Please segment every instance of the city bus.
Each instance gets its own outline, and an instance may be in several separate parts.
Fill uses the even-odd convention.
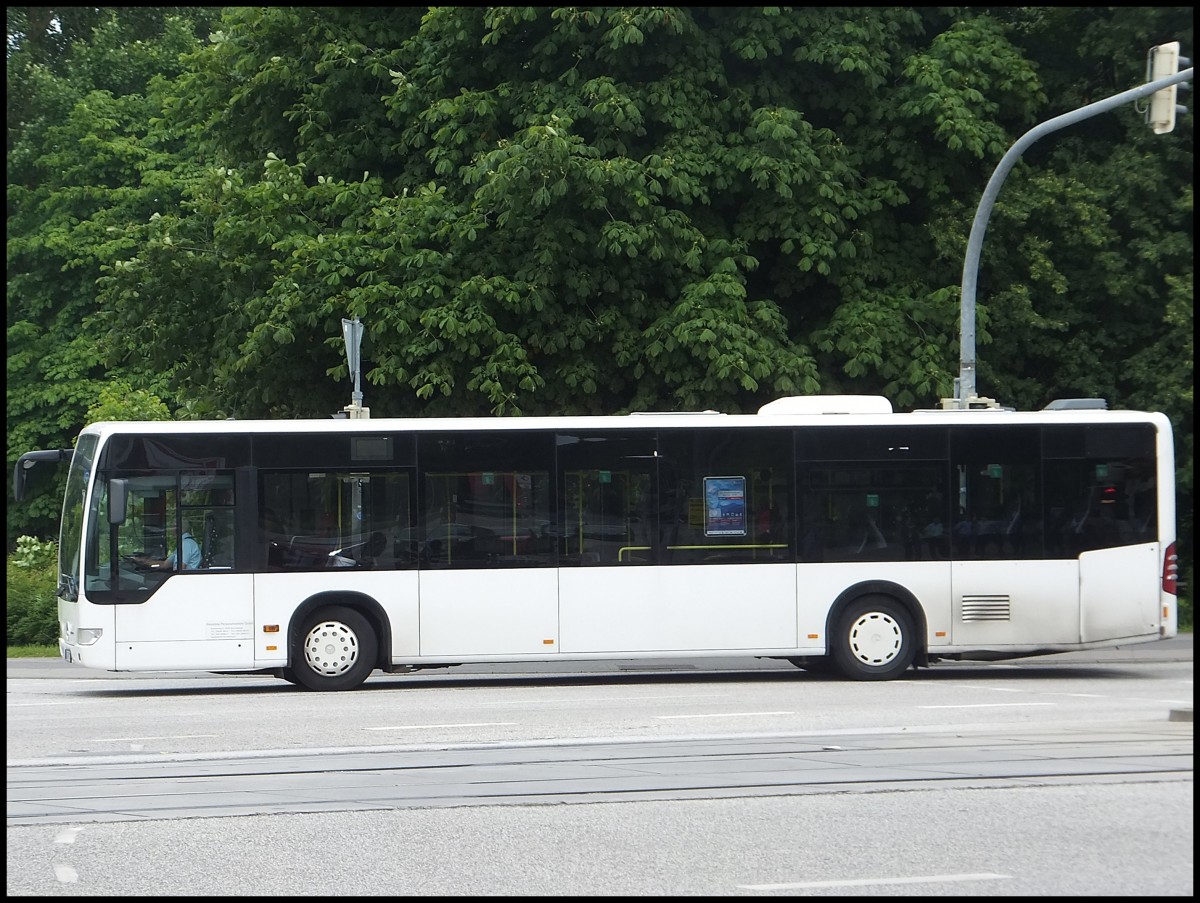
[[[91,423],[71,450],[27,451],[14,467],[14,496],[20,500],[29,468],[40,462],[70,460],[61,519],[58,600],[61,656],[70,663],[110,672],[268,673],[310,690],[352,690],[375,671],[394,673],[471,663],[746,657],[786,660],[801,669],[856,680],[887,680],[943,660],[997,660],[1159,640],[1177,632],[1174,459],[1171,425],[1163,414],[1108,409],[1103,400],[1074,398],[1029,413],[999,408],[899,412],[874,395],[782,398],[749,415],[714,412],[570,416]],[[200,545],[199,567],[176,555],[186,533]]]

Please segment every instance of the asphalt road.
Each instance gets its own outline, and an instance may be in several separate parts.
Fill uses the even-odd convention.
[[[1193,839],[1191,634],[1160,643],[995,664],[944,663],[914,679],[869,686],[805,675],[785,663],[752,660],[623,662],[544,666],[477,666],[376,678],[351,694],[311,694],[262,677],[106,675],[47,660],[8,661],[8,895],[655,895],[788,896],[1193,895]],[[394,745],[420,727],[443,740]],[[769,725],[801,723],[815,729],[766,734]],[[310,737],[353,741],[340,747],[311,742]],[[527,733],[497,724],[527,720]],[[661,736],[641,736],[650,724],[663,725]]]

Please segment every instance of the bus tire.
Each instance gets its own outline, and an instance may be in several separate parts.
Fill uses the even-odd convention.
[[[331,606],[316,610],[305,619],[293,651],[291,669],[298,684],[310,690],[323,691],[351,690],[360,686],[374,669],[377,647],[377,638],[368,620],[359,612],[343,606]]]
[[[896,678],[909,668],[915,658],[916,648],[916,633],[913,619],[905,607],[889,596],[874,594],[855,599],[839,615],[831,640],[830,659],[842,677],[854,680],[886,680]]]

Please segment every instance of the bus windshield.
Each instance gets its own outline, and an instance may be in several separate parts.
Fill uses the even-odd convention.
[[[86,434],[80,437],[71,461],[65,489],[60,531],[58,596],[69,601],[77,601],[79,588],[80,547],[83,537],[84,513],[88,488],[94,465],[98,440],[98,436]]]

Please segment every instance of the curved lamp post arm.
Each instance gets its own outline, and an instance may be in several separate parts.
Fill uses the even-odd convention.
[[[1150,95],[1161,89],[1190,80],[1194,69],[1190,67],[1170,76],[1158,79],[1059,116],[1038,125],[1023,135],[1006,153],[991,176],[977,208],[970,232],[964,264],[961,291],[960,349],[960,372],[955,384],[954,399],[943,399],[943,408],[989,407],[995,404],[987,399],[979,399],[976,394],[975,322],[976,292],[980,255],[989,218],[1002,184],[1024,151],[1041,137],[1114,108]]]

